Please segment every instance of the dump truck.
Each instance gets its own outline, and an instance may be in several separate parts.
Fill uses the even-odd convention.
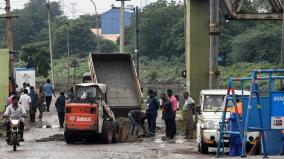
[[[127,117],[128,111],[135,109],[140,109],[142,101],[142,94],[139,81],[137,77],[136,72],[132,58],[130,54],[115,53],[107,54],[94,54],[90,53],[89,56],[89,67],[91,78],[93,83],[102,83],[106,85],[106,101],[114,113],[116,117]]]

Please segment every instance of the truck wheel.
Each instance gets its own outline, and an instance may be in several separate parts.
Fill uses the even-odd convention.
[[[113,137],[113,131],[112,122],[110,121],[104,121],[103,124],[102,137],[103,135],[103,141],[108,144],[112,143]]]
[[[64,131],[64,135],[65,141],[67,144],[70,144],[74,142],[74,140],[72,134],[70,132]]]
[[[208,154],[208,145],[206,144],[202,141],[201,140],[200,147],[200,152],[203,154]]]
[[[113,122],[113,127],[112,125],[113,129],[113,135],[112,142],[115,143],[119,142],[119,123],[117,122]]]

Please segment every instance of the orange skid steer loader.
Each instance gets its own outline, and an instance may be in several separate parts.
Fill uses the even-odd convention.
[[[70,102],[66,104],[65,125],[64,135],[66,143],[72,143],[78,141],[81,139],[99,139],[106,143],[116,143],[119,139],[119,124],[115,121],[115,117],[112,111],[109,106],[105,103],[106,95],[106,85],[102,84],[94,83],[82,83],[75,86],[74,98]]]

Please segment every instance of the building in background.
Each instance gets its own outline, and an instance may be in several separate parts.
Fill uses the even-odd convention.
[[[111,9],[105,12],[101,15],[101,36],[105,39],[113,41],[116,41],[119,36],[120,32],[120,8],[118,7],[112,7]],[[124,18],[124,26],[126,27],[130,26],[132,21],[133,11],[129,9],[125,9]]]

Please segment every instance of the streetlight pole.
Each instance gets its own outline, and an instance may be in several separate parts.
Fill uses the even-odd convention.
[[[51,31],[51,27],[50,12],[50,0],[48,0],[48,2],[46,3],[48,11],[48,23],[49,39],[49,48],[50,52],[51,68],[51,75],[52,85],[54,89],[54,74],[53,61],[53,57],[52,46]]]
[[[100,52],[100,42],[99,27],[99,20],[97,10],[96,5],[93,0],[90,1],[93,3],[93,4],[95,8],[96,20],[96,25],[97,39],[97,50],[99,54]]]
[[[70,42],[69,27],[69,23],[67,23],[67,56],[68,60],[67,64],[68,76],[68,87],[70,84]]]
[[[135,46],[136,60],[137,60],[136,62],[137,68],[135,69],[137,69],[136,73],[137,71],[137,77],[139,80],[139,28],[138,21],[139,23],[138,19],[139,13],[138,8],[136,5],[135,11],[135,13],[134,11],[136,17],[135,20]]]

